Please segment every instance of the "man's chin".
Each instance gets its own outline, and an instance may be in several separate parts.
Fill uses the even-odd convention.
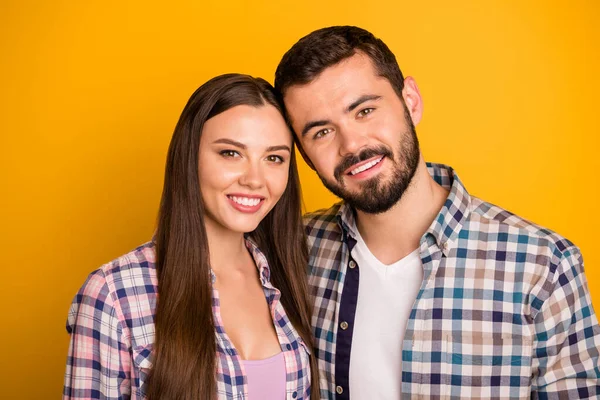
[[[354,208],[360,211],[371,214],[378,214],[388,210],[398,201],[403,193],[396,190],[391,186],[384,186],[377,177],[372,179],[359,182],[353,182],[353,187],[343,186],[337,183],[333,184],[323,179],[321,179],[325,187],[331,192]]]
[[[369,187],[380,187],[385,185],[389,183],[390,179],[388,174],[384,171],[380,171],[373,176],[366,178],[356,178],[349,175],[343,177],[343,188],[351,191],[357,192]]]
[[[363,188],[351,190],[346,187],[337,186],[325,185],[328,190],[338,197],[345,201],[357,206],[357,208],[361,209],[366,208],[370,208],[373,200],[380,196],[377,194],[382,191],[371,188]]]

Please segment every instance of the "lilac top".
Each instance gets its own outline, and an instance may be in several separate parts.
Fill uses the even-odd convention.
[[[250,400],[284,400],[286,397],[286,371],[285,360],[282,351],[276,355],[266,359],[260,360],[243,360],[244,368],[246,373],[248,385],[248,396]]]

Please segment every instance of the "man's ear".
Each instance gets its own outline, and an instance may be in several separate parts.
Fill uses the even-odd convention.
[[[406,107],[411,117],[412,121],[415,126],[421,121],[423,110],[423,102],[417,85],[413,77],[406,77],[404,81],[404,87],[402,91],[402,96]]]

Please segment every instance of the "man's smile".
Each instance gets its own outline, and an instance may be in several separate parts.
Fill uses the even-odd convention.
[[[363,162],[356,164],[347,170],[344,174],[354,176],[358,174],[368,170],[372,168],[383,160],[384,156],[377,156]]]

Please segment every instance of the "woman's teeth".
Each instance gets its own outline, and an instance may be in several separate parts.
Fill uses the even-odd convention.
[[[236,203],[241,205],[248,206],[255,206],[259,204],[261,200],[260,198],[251,198],[243,197],[231,196],[227,196],[231,199]]]

